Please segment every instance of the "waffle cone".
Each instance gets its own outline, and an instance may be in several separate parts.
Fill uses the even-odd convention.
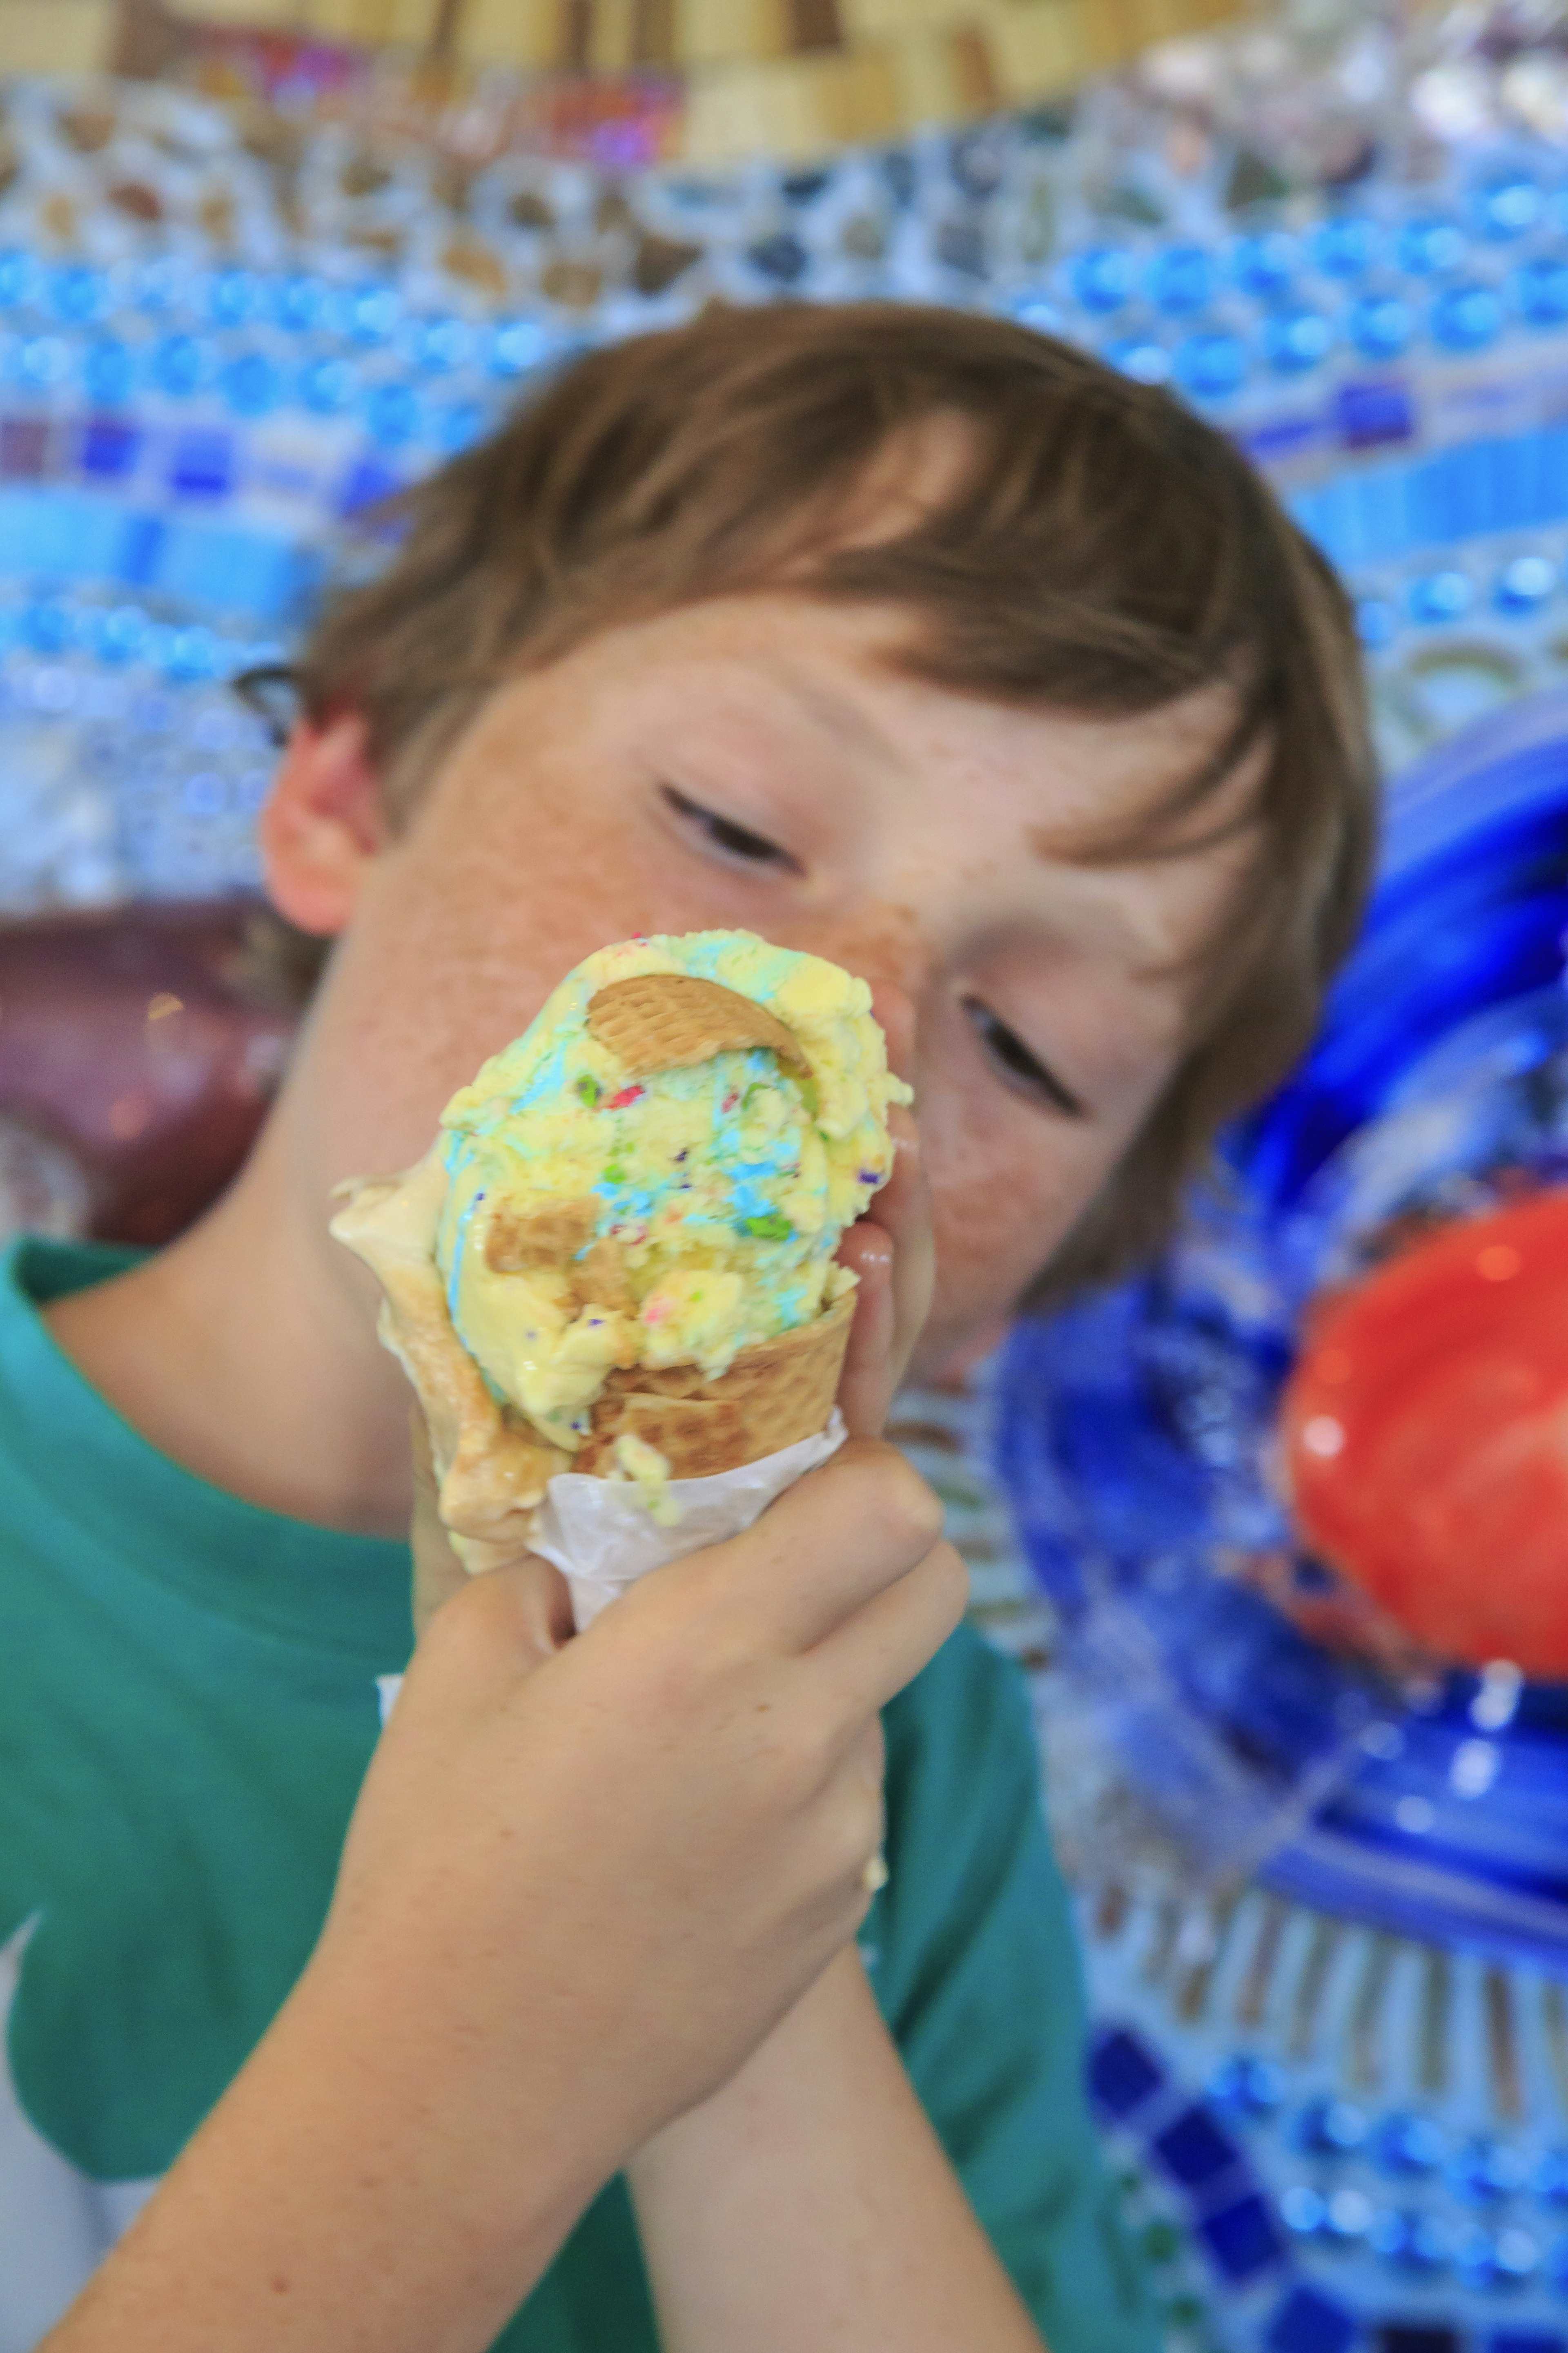
[[[672,1479],[700,1478],[750,1463],[824,1430],[832,1412],[854,1314],[854,1293],[849,1293],[808,1324],[742,1350],[725,1373],[710,1379],[693,1364],[613,1372],[593,1410],[591,1437],[571,1460],[571,1470],[589,1475],[611,1475],[616,1439],[631,1434],[654,1448],[668,1460]]]

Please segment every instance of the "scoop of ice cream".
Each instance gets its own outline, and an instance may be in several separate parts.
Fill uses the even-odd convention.
[[[890,1074],[867,985],[824,959],[777,948],[745,932],[636,940],[596,953],[567,976],[523,1037],[490,1060],[443,1113],[447,1190],[436,1243],[454,1327],[493,1389],[558,1445],[574,1450],[588,1430],[588,1411],[612,1369],[695,1363],[710,1377],[723,1372],[742,1348],[812,1320],[854,1280],[834,1261],[840,1237],[891,1171],[888,1106],[910,1100],[910,1089]],[[650,1069],[626,1020],[602,1017],[628,999],[623,983],[675,975],[749,1001],[762,1017],[711,1028],[725,1043],[701,1059]]]

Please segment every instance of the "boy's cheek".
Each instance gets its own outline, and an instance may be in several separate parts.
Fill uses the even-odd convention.
[[[936,1288],[931,1314],[916,1359],[916,1377],[930,1378],[987,1325],[1006,1315],[1102,1185],[1116,1155],[1109,1138],[1048,1122],[1026,1110],[1020,1114],[948,1129],[925,1140],[925,1155],[931,1182],[937,1251]]]

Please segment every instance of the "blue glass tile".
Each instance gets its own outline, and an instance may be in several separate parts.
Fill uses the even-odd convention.
[[[1020,324],[1039,333],[1055,334],[1062,332],[1063,320],[1059,307],[1048,299],[1037,296],[1026,296],[1013,301],[1009,306],[1012,317]]]
[[[289,612],[309,585],[308,559],[291,543],[260,533],[206,523],[174,523],[169,526],[160,553],[153,584],[160,591],[199,609],[251,613],[267,620]]]
[[[1411,386],[1399,380],[1363,381],[1352,380],[1339,385],[1334,398],[1335,425],[1342,443],[1349,448],[1363,448],[1407,440],[1413,437],[1416,424]]]
[[[86,264],[65,264],[50,272],[47,286],[48,305],[58,319],[72,324],[89,323],[101,316],[108,306],[109,293],[108,282],[103,273]]]
[[[1479,281],[1447,287],[1433,302],[1430,322],[1433,337],[1447,349],[1467,353],[1482,349],[1495,340],[1503,326],[1503,303],[1496,288]]]
[[[24,249],[10,248],[0,251],[0,309],[9,310],[22,307],[36,300],[42,276],[41,268],[35,256]]]
[[[414,323],[409,339],[410,354],[416,364],[431,373],[446,373],[468,364],[473,355],[475,332],[465,320],[447,314],[421,319]]]
[[[142,431],[127,421],[117,418],[93,418],[82,429],[79,449],[79,462],[82,472],[104,479],[121,479],[134,470],[142,442]]]
[[[118,501],[79,491],[19,486],[0,491],[0,570],[12,576],[56,578],[114,578],[120,576],[120,561],[129,528],[135,523]]]
[[[1520,616],[1538,610],[1554,593],[1558,578],[1556,568],[1544,555],[1527,554],[1512,559],[1500,573],[1494,590],[1494,601],[1500,610]]]
[[[1470,609],[1475,598],[1474,586],[1466,574],[1454,568],[1447,568],[1424,575],[1412,583],[1406,597],[1411,618],[1426,626],[1449,624],[1462,617]]]
[[[489,364],[492,373],[506,379],[522,375],[540,366],[552,356],[556,345],[548,329],[537,321],[521,318],[501,319],[495,323],[490,338]]]
[[[110,408],[123,406],[130,401],[134,388],[135,374],[133,355],[126,343],[115,337],[103,337],[89,345],[82,359],[82,382],[89,399],[97,406]]]
[[[489,421],[489,414],[480,403],[474,400],[443,404],[432,408],[428,417],[430,438],[443,454],[451,455],[469,447],[482,437]]]
[[[1400,356],[1407,348],[1415,333],[1415,316],[1410,305],[1399,297],[1382,294],[1359,297],[1351,307],[1347,323],[1351,339],[1366,358],[1384,361]]]
[[[1568,2353],[1563,2337],[1557,2332],[1534,2329],[1512,2329],[1491,2332],[1485,2340],[1486,2353]]]
[[[1467,2287],[1480,2291],[1515,2286],[1532,2276],[1541,2263],[1539,2244],[1529,2233],[1514,2226],[1493,2232],[1476,2224],[1461,2234],[1454,2252],[1455,2270]]]
[[[1276,229],[1243,236],[1237,240],[1230,254],[1231,276],[1241,290],[1260,299],[1276,298],[1288,289],[1299,268],[1300,257],[1296,239],[1284,231]]]
[[[1310,250],[1318,269],[1330,277],[1347,280],[1362,275],[1376,258],[1382,238],[1376,224],[1363,216],[1341,215],[1323,223],[1311,237]]]
[[[146,586],[155,577],[171,526],[158,512],[145,511],[127,514],[117,551],[117,561],[109,575],[130,586]]]
[[[397,383],[386,383],[377,385],[365,398],[364,421],[372,438],[384,448],[400,448],[416,437],[422,424],[422,411],[417,398],[406,385]]]
[[[342,414],[353,404],[359,388],[359,375],[353,364],[341,358],[325,357],[310,362],[300,372],[299,395],[305,406],[320,416]]]
[[[1075,257],[1068,269],[1068,282],[1072,295],[1081,307],[1097,314],[1106,314],[1123,306],[1131,298],[1135,284],[1135,258],[1127,248],[1117,247],[1090,248]]]
[[[347,517],[378,503],[402,490],[404,478],[393,469],[374,459],[365,459],[355,463],[349,471],[339,496],[339,512]]]
[[[1306,2184],[1295,2183],[1284,2189],[1279,2200],[1279,2209],[1281,2220],[1294,2237],[1310,2238],[1316,2235],[1322,2226],[1326,2211],[1326,2201],[1318,2190]]]
[[[1189,2188],[1201,2184],[1237,2161],[1241,2152],[1204,2105],[1196,2103],[1185,2110],[1152,2143],[1153,2153],[1173,2179]]]
[[[1359,2149],[1367,2138],[1370,2125],[1365,2111],[1357,2105],[1343,2099],[1325,2097],[1310,2103],[1299,2119],[1297,2130],[1300,2146],[1310,2150],[1332,2155],[1346,2154]]]
[[[1089,2084],[1093,2100],[1110,2116],[1120,2118],[1127,2117],[1165,2083],[1164,2070],[1141,2040],[1126,2031],[1116,2030],[1102,2034],[1096,2040],[1089,2063]]]
[[[233,485],[236,452],[233,436],[218,428],[198,427],[183,432],[176,438],[169,469],[169,483],[175,491],[191,495],[225,496]]]
[[[1473,2202],[1490,2202],[1513,2194],[1524,2188],[1531,2168],[1522,2151],[1508,2143],[1487,2137],[1478,2137],[1467,2144],[1453,2160],[1448,2176],[1456,2195]]]
[[[1233,2281],[1247,2280],[1279,2261],[1284,2252],[1274,2220],[1264,2199],[1254,2193],[1201,2219],[1196,2229],[1219,2268]]]
[[[266,414],[277,406],[282,393],[282,379],[273,361],[263,352],[250,352],[239,354],[225,367],[221,381],[222,393],[229,406],[237,414],[253,417]]]
[[[70,370],[71,347],[61,336],[39,335],[26,337],[16,349],[13,366],[17,382],[30,392],[48,392],[64,382]]]
[[[320,324],[324,314],[329,290],[322,280],[308,273],[294,272],[273,280],[268,290],[268,308],[276,325],[294,332],[312,332]]]
[[[44,655],[54,655],[65,650],[72,642],[74,630],[69,608],[57,599],[41,599],[29,604],[20,616],[20,634],[23,640],[32,650]]]
[[[1442,2217],[1425,2212],[1382,2209],[1374,2217],[1367,2237],[1372,2252],[1403,2270],[1416,2274],[1428,2274],[1443,2268],[1450,2259],[1453,2234]]]
[[[1182,388],[1198,399],[1220,399],[1234,394],[1245,381],[1247,366],[1246,347],[1238,336],[1223,331],[1211,331],[1190,335],[1178,346],[1173,360],[1173,373]]]
[[[219,670],[223,642],[211,628],[200,625],[172,628],[163,649],[163,665],[169,676],[183,682],[191,683],[213,678]],[[197,814],[216,814],[209,793],[205,808],[201,807],[199,799],[187,798],[186,806]]]
[[[205,383],[211,369],[211,350],[195,337],[185,333],[175,333],[163,337],[153,348],[151,364],[152,376],[158,388],[172,397],[181,398],[192,396]]]
[[[1505,174],[1488,180],[1476,190],[1473,206],[1476,219],[1482,234],[1492,239],[1507,239],[1524,233],[1540,220],[1545,203],[1541,183],[1526,174]]]
[[[84,632],[100,661],[113,664],[138,659],[143,649],[148,628],[148,617],[138,607],[127,605],[97,611],[89,617]]]
[[[1465,258],[1468,242],[1460,224],[1445,215],[1415,215],[1402,227],[1395,242],[1396,258],[1401,268],[1415,276],[1438,275],[1458,267]]]
[[[206,290],[206,311],[214,325],[233,329],[249,323],[261,311],[265,290],[263,282],[255,273],[243,269],[234,268],[216,270],[209,280]]]
[[[137,308],[151,315],[163,315],[178,306],[188,291],[192,273],[190,264],[178,255],[166,253],[154,256],[138,266],[133,278],[133,300]]]
[[[1532,2176],[1531,2188],[1537,2198],[1552,2204],[1568,2204],[1568,2148],[1556,2148],[1546,2153],[1539,2161]]]
[[[1103,347],[1101,355],[1110,365],[1136,381],[1150,384],[1163,384],[1169,381],[1172,372],[1171,354],[1163,344],[1151,336],[1131,336],[1113,340]]]
[[[1272,368],[1279,374],[1300,374],[1319,364],[1327,356],[1333,341],[1331,323],[1325,314],[1311,309],[1298,309],[1275,312],[1267,322],[1264,332],[1266,354]]]
[[[1346,2353],[1357,2327],[1352,2316],[1341,2304],[1313,2289],[1299,2284],[1289,2291],[1272,2316],[1263,2338],[1268,2353]]]
[[[1381,2169],[1396,2176],[1421,2177],[1435,2171],[1451,2153],[1448,2137],[1434,2120],[1417,2114],[1398,2112],[1385,2119],[1377,2131],[1372,2154]]]
[[[1322,2227],[1324,2236],[1342,2245],[1353,2245],[1366,2239],[1371,2230],[1374,2217],[1372,2201],[1363,2191],[1353,2188],[1336,2190],[1327,2199]]]
[[[1399,625],[1397,613],[1394,606],[1384,598],[1366,598],[1357,603],[1355,614],[1357,633],[1362,644],[1371,650],[1377,650],[1389,644],[1397,634]]]
[[[1239,2052],[1226,2059],[1214,2071],[1208,2085],[1211,2098],[1244,2114],[1261,2116],[1274,2114],[1283,2100],[1286,2082],[1284,2071],[1277,2062]]]
[[[1568,322],[1568,262],[1542,254],[1524,262],[1512,276],[1512,292],[1521,313],[1530,325],[1543,329],[1554,329]]]
[[[336,310],[342,329],[356,342],[370,346],[381,345],[392,337],[403,315],[403,299],[395,286],[383,281],[373,281],[343,290],[329,299],[329,307]]]
[[[1205,310],[1213,296],[1215,282],[1214,259],[1205,248],[1194,245],[1175,245],[1160,249],[1150,262],[1145,279],[1145,290],[1151,301],[1172,317],[1190,317]]]

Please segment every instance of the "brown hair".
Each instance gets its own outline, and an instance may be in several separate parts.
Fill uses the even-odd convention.
[[[687,325],[596,351],[561,374],[500,430],[406,494],[401,545],[379,577],[338,597],[306,648],[298,681],[312,717],[351,706],[363,714],[393,818],[406,812],[447,747],[501,677],[550,660],[602,627],[717,596],[792,582],[816,596],[901,604],[914,622],[903,660],[911,670],[969,695],[1106,716],[1146,712],[1215,682],[1233,690],[1234,723],[1215,754],[1126,840],[1085,846],[1088,858],[1186,854],[1195,813],[1247,750],[1258,746],[1252,869],[1199,972],[1190,1047],[1122,1164],[1043,1280],[1050,1285],[1108,1275],[1159,1246],[1218,1125],[1282,1076],[1310,1038],[1324,985],[1355,931],[1371,857],[1374,787],[1358,653],[1347,599],[1328,566],[1227,439],[1161,390],[1126,380],[1077,349],[998,319],[928,307],[787,305],[709,311]],[[969,426],[960,479],[894,537],[846,545],[845,513],[891,438],[941,414]]]

